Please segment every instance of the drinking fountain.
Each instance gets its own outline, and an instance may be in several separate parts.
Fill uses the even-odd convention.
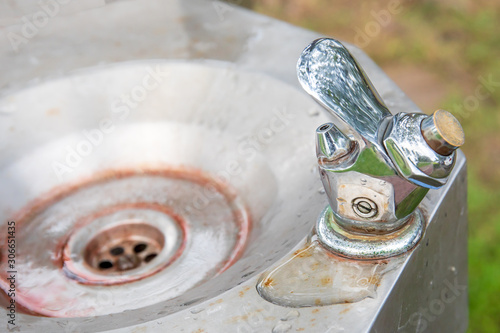
[[[225,2],[197,0],[90,1],[84,6],[60,1],[53,16],[35,1],[5,12],[0,21],[3,32],[0,42],[0,211],[4,217],[0,227],[0,259],[1,317],[15,322],[2,321],[3,330],[21,332],[380,332],[464,332],[467,327],[467,250],[466,159],[458,148],[465,140],[459,123],[449,112],[440,109],[428,116],[418,109],[367,55],[357,47],[252,12]],[[15,262],[9,262],[9,230],[15,224]],[[40,12],[47,13],[47,25],[32,19]],[[27,36],[27,21],[35,26]]]
[[[329,200],[329,205],[318,222],[317,231],[323,244],[334,252],[351,258],[366,259],[386,258],[406,252],[416,245],[424,232],[425,221],[417,207],[429,189],[435,189],[444,185],[453,168],[456,158],[455,150],[464,143],[464,134],[459,121],[446,111],[439,110],[429,116],[418,113],[398,113],[393,116],[383,103],[367,77],[346,48],[339,41],[324,38],[315,41],[305,49],[299,61],[297,71],[302,87],[331,112],[354,129],[352,140],[332,123],[326,123],[317,129],[317,143],[316,148],[321,177]]]

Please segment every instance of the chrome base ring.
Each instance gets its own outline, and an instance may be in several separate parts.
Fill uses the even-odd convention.
[[[318,238],[322,245],[334,253],[347,258],[364,260],[377,259],[382,259],[399,255],[407,252],[415,247],[424,234],[425,226],[425,222],[422,213],[417,209],[411,214],[406,224],[400,228],[391,233],[380,235],[370,235],[354,233],[344,229],[337,223],[335,214],[328,205],[321,214],[317,222],[316,229]]]

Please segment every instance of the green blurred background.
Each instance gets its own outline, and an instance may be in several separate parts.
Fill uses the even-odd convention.
[[[424,112],[431,113],[439,107],[450,111],[462,122],[466,135],[466,144],[462,147],[468,161],[469,247],[469,277],[470,317],[469,332],[500,332],[500,132],[500,1],[472,0],[412,1],[394,0],[386,1],[311,0],[233,0],[229,2],[246,6],[253,10],[357,45],[370,55]],[[485,87],[484,81],[492,82]]]

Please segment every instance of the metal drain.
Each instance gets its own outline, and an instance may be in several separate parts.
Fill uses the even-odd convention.
[[[83,221],[83,226],[75,231],[69,238],[63,250],[64,264],[63,268],[69,277],[87,284],[112,284],[130,282],[152,275],[167,266],[180,255],[184,246],[185,234],[185,224],[183,220],[164,206],[143,203],[137,204],[118,205],[104,210],[86,218],[89,222]]]
[[[131,270],[143,265],[149,264],[162,250],[165,240],[160,230],[155,227],[144,223],[143,224],[133,223],[124,223],[109,229],[102,231],[91,240],[85,248],[84,257],[86,264],[103,274],[111,274],[115,272],[122,272]]]

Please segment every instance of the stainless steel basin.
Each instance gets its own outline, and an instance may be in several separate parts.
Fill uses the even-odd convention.
[[[93,68],[22,90],[3,99],[0,103],[13,111],[2,125],[2,140],[7,146],[2,157],[0,201],[3,214],[15,221],[18,229],[17,239],[18,303],[36,314],[59,317],[84,317],[121,312],[169,301],[169,313],[178,311],[186,304],[196,304],[241,284],[285,254],[307,234],[323,202],[315,162],[312,133],[317,123],[318,107],[292,87],[266,75],[247,72],[225,63],[149,61],[123,63],[101,68]],[[133,223],[160,227],[167,222],[176,226],[163,231],[168,245],[180,243],[151,254],[166,256],[135,267],[110,273],[113,267],[91,267],[84,257],[92,255],[100,245],[89,244],[97,235],[113,226]],[[118,246],[124,236],[122,232],[115,232],[99,242]],[[109,255],[105,258],[116,268],[118,256]],[[109,302],[100,302],[104,291]],[[50,289],[57,297],[46,293]]]

